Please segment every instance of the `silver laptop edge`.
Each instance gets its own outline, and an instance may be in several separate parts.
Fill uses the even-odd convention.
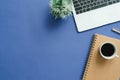
[[[72,4],[73,13],[76,24],[78,31],[79,32],[85,31],[91,29],[102,26],[103,25],[104,25],[115,22],[120,20],[120,2],[115,4],[114,4],[104,7],[93,10],[79,14],[76,14],[74,6]]]

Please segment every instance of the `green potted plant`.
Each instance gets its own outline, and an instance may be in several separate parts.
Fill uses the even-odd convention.
[[[51,0],[50,3],[51,12],[55,18],[64,18],[70,15],[71,15],[72,9],[71,5],[72,7],[72,0]]]

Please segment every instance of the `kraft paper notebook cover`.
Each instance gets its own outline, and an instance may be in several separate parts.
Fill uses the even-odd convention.
[[[89,55],[87,63],[83,77],[83,80],[120,80],[120,57],[109,60],[107,60],[101,57],[101,55],[99,53],[99,49],[101,44],[107,41],[110,42],[114,43],[116,46],[118,50],[117,50],[119,57],[120,55],[120,40],[118,39],[113,38],[105,36],[99,34],[95,34],[94,37],[93,41]]]

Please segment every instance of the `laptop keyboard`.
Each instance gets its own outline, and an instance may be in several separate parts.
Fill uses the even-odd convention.
[[[76,14],[84,13],[85,12],[99,8],[110,5],[120,2],[120,0],[73,0],[73,3],[75,8]]]

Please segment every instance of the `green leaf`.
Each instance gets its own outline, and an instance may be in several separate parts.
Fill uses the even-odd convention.
[[[56,18],[64,18],[70,15],[72,11],[71,4],[72,6],[72,1],[70,0],[51,0],[50,2],[51,12],[55,17]]]

